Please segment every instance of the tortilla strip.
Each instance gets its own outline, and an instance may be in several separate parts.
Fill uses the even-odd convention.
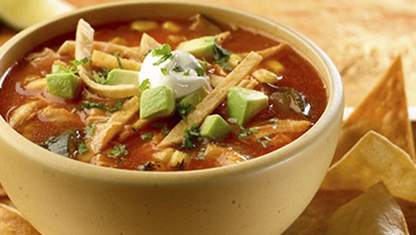
[[[138,49],[125,46],[116,44],[115,43],[99,41],[94,41],[93,44],[93,50],[98,50],[107,53],[111,54],[118,53],[120,57],[131,59],[138,61],[143,61],[144,57],[140,54]],[[60,47],[57,52],[58,54],[62,55],[66,55],[75,56],[75,41],[71,40],[66,40]]]
[[[220,33],[216,35],[216,43],[220,45],[224,43],[224,41],[232,34],[228,31],[226,31],[221,33]]]
[[[132,98],[124,103],[122,109],[118,111],[113,113],[108,122],[104,123],[97,123],[93,132],[88,142],[90,149],[95,153],[96,153],[104,149],[107,145],[117,134],[122,128],[124,124],[132,118],[134,114],[138,112],[140,105],[140,100],[137,96],[133,96]]]
[[[84,63],[78,66],[79,72],[80,77],[91,90],[102,96],[110,98],[124,98],[139,94],[140,94],[139,88],[132,84],[111,85],[103,85],[95,83],[91,73],[90,62]],[[82,19],[80,19],[78,23],[76,34],[76,38],[75,57],[76,60],[81,60],[85,58],[91,58],[92,47],[94,39],[94,30],[87,22]]]
[[[333,164],[337,161],[366,133],[370,130],[374,130],[387,138],[408,153],[413,160],[416,161],[416,157],[410,120],[409,120],[402,67],[401,57],[399,55],[378,84],[355,109],[350,115],[347,120],[344,121],[340,138],[334,157]]]
[[[9,121],[10,125],[14,128],[18,128],[20,126],[24,123],[37,115],[39,111],[43,109],[48,104],[42,100],[35,100],[37,101],[32,101],[25,104],[19,107],[15,110],[14,111]]]
[[[94,50],[92,54],[92,56],[91,60],[92,64],[98,67],[105,68],[110,70],[113,69],[120,68],[121,63],[122,68],[128,70],[140,71],[142,63],[129,59],[119,58],[120,61],[120,65],[118,60],[116,56],[101,51],[95,50]]]
[[[289,45],[282,43],[281,44],[264,49],[264,50],[257,51],[255,52],[264,58],[262,59],[265,59],[274,55],[278,53],[282,50],[289,47],[287,46]],[[242,57],[245,57],[249,54],[247,53],[238,53],[238,55]]]
[[[14,208],[10,206],[8,206],[4,204],[0,204],[0,234],[5,235],[13,235],[17,234],[28,235],[41,235],[31,224],[22,217],[21,213]]]
[[[143,58],[152,50],[156,48],[158,48],[162,46],[163,45],[158,42],[152,37],[145,33],[143,33],[141,40],[139,49],[139,53],[143,56]]]
[[[162,141],[157,147],[165,147],[173,144],[177,144],[181,142],[183,137],[183,132],[184,128],[189,129],[193,124],[197,124],[199,126],[206,116],[210,114],[227,96],[229,88],[237,85],[262,61],[262,57],[255,52],[251,52],[215,89],[205,97],[187,117],[188,122],[180,121],[169,133]]]

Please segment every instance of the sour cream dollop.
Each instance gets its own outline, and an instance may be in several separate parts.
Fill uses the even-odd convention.
[[[152,88],[163,85],[170,87],[174,92],[176,96],[176,99],[180,99],[192,93],[202,87],[206,87],[209,91],[210,89],[209,77],[203,72],[204,70],[196,58],[190,53],[183,51],[172,51],[170,56],[163,61],[163,55],[152,55],[155,53],[149,53],[145,58],[142,64],[141,70],[139,73],[139,78],[140,84],[148,78],[150,83],[150,88]]]

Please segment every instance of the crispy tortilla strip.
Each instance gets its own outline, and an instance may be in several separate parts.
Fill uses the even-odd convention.
[[[390,194],[383,184],[377,184],[363,194],[337,209],[328,222],[328,228],[324,235],[331,235],[335,234],[340,235],[366,235],[370,234],[385,235],[400,234],[407,235],[409,234],[404,216],[397,202]]]
[[[145,33],[143,33],[141,40],[139,49],[139,53],[143,56],[143,58],[153,49],[161,47],[161,44],[158,42],[152,37]]]
[[[370,131],[338,162],[330,168],[321,186],[321,189],[328,190],[359,190],[364,191],[376,184],[380,181],[384,183],[393,196],[407,200],[416,204],[416,166],[410,158],[408,154],[386,138],[375,132]]]
[[[17,128],[22,125],[27,121],[31,119],[37,115],[39,111],[43,109],[48,104],[42,100],[35,100],[37,101],[32,101],[20,106],[15,110],[14,111],[9,121],[10,125],[14,128]]]
[[[388,139],[408,153],[415,162],[416,158],[410,119],[409,119],[406,98],[404,81],[402,69],[401,57],[399,55],[395,60],[387,72],[377,85],[356,108],[353,112],[343,124],[340,139],[334,157],[333,163],[337,162],[368,130],[373,130],[388,138]]]
[[[229,36],[232,34],[228,31],[226,31],[221,33],[220,33],[216,35],[216,43],[220,45],[223,44],[226,39],[230,37]]]
[[[91,74],[90,62],[84,63],[78,66],[79,74],[81,78],[89,88],[98,94],[105,97],[112,98],[124,98],[139,94],[140,94],[140,89],[132,84],[113,85],[115,86],[104,85],[98,84],[93,81],[92,72]],[[85,58],[91,58],[91,56],[94,38],[94,30],[87,22],[82,19],[80,19],[78,23],[76,34],[76,38],[75,57],[76,60],[81,60]]]
[[[118,133],[122,129],[123,125],[127,123],[138,111],[140,106],[140,100],[137,96],[133,96],[132,98],[124,103],[122,109],[112,114],[108,122],[104,123],[97,123],[94,131],[89,139],[88,144],[91,150],[96,153],[104,149],[107,145]]]
[[[19,211],[18,211],[14,208],[11,207],[4,204],[0,204],[0,234],[5,235],[41,235],[30,223],[23,218]]]
[[[287,44],[281,43],[281,44],[264,49],[264,50],[257,51],[255,52],[264,58],[262,59],[266,59],[278,53],[286,48],[289,48]],[[238,55],[242,57],[244,57],[248,55],[248,53],[239,53]]]
[[[158,146],[162,148],[173,144],[177,144],[182,141],[183,133],[184,128],[189,129],[191,125],[196,124],[199,126],[206,116],[208,115],[224,100],[228,93],[229,88],[237,85],[260,63],[263,58],[256,53],[252,52],[228,75],[224,81],[219,84],[214,90],[205,97],[187,117],[188,123],[181,121],[176,125],[162,141]]]
[[[140,71],[142,65],[141,63],[134,60],[130,59],[119,58],[119,61],[116,56],[101,51],[95,50],[94,50],[92,54],[92,59],[91,57],[92,64],[98,67],[105,68],[110,70],[113,69],[120,68],[121,63],[122,68],[128,70]]]
[[[143,61],[143,55],[140,54],[138,49],[116,44],[115,43],[98,41],[94,41],[92,50],[98,50],[109,54],[113,54],[118,53],[119,56],[125,58],[132,59],[138,61]],[[75,41],[71,40],[66,40],[60,47],[57,52],[58,54],[63,55],[69,55],[75,57]]]

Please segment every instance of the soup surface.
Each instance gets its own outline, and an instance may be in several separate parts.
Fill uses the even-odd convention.
[[[277,149],[291,142],[307,131],[319,118],[327,105],[327,96],[324,84],[313,66],[289,46],[267,37],[256,31],[233,25],[228,25],[209,20],[200,14],[189,19],[163,18],[142,19],[132,22],[118,22],[93,28],[81,19],[75,33],[57,38],[38,47],[20,61],[16,62],[2,77],[0,114],[21,134],[38,145],[66,157],[102,166],[144,171],[162,171],[202,169],[244,162]]]

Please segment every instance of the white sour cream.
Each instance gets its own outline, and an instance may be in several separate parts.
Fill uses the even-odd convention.
[[[209,78],[205,73],[201,76],[198,76],[196,68],[197,69],[203,72],[202,67],[193,55],[184,51],[172,51],[173,56],[159,64],[155,65],[161,58],[163,56],[154,56],[150,52],[143,61],[139,76],[140,84],[148,78],[150,82],[150,88],[152,88],[163,85],[170,87],[174,92],[176,96],[176,99],[180,99],[192,93],[201,87],[205,87],[210,90]]]

